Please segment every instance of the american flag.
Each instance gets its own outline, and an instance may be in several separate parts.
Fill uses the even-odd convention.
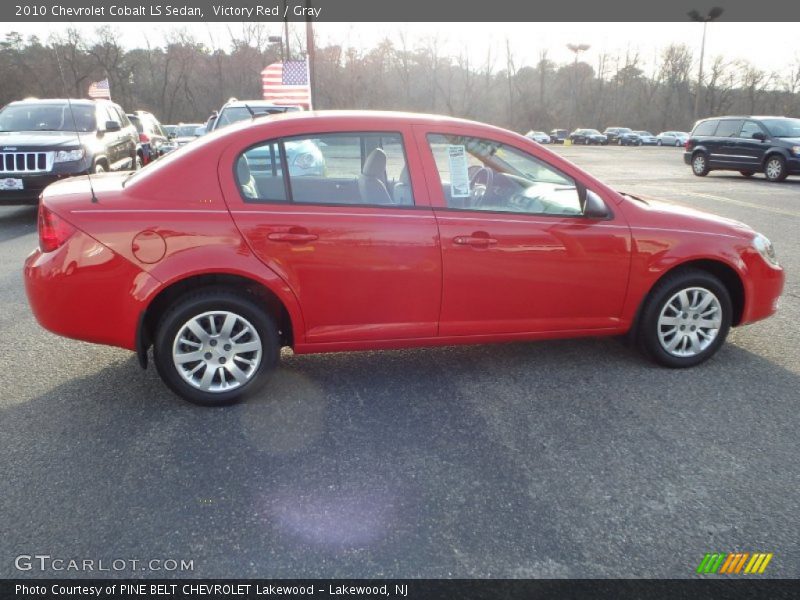
[[[287,105],[301,105],[311,109],[311,93],[309,81],[309,69],[307,61],[291,61],[279,62],[268,65],[261,73],[263,98],[276,104]]]
[[[109,82],[107,78],[106,79],[96,82],[91,83],[88,90],[88,97],[96,99],[111,99]]]

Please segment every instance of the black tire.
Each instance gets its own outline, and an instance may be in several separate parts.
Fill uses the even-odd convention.
[[[104,161],[100,160],[95,162],[92,168],[92,174],[98,174],[108,172],[108,168]]]
[[[588,138],[586,138],[583,143],[585,144],[583,145],[589,145],[589,141]]]
[[[748,178],[752,177],[754,174],[754,172],[753,171],[749,171],[744,170],[740,171],[740,174],[745,177]]]
[[[780,182],[787,178],[787,174],[785,160],[781,155],[775,154],[768,157],[764,165],[764,172],[768,181],[775,182]]]
[[[169,388],[179,396],[192,403],[203,406],[220,406],[233,404],[256,392],[267,380],[269,374],[277,365],[280,354],[280,345],[278,331],[273,318],[248,296],[223,289],[209,288],[181,297],[163,314],[156,328],[154,348],[154,359],[159,375]],[[229,391],[205,391],[188,383],[178,370],[173,361],[173,344],[187,322],[194,317],[213,311],[227,311],[244,319],[255,328],[261,343],[261,359],[246,382]],[[201,374],[210,367],[201,368]]]
[[[658,139],[660,140],[657,140],[657,144],[658,146],[662,146],[662,140]]]
[[[692,172],[697,176],[706,176],[709,171],[708,159],[707,155],[703,152],[696,152],[692,157]]]
[[[681,147],[682,145],[680,141],[681,140],[676,140],[675,145],[675,147]]]
[[[718,278],[704,271],[693,269],[686,269],[668,275],[656,284],[649,294],[644,303],[635,332],[638,347],[648,358],[661,365],[672,368],[683,368],[695,366],[707,360],[717,352],[726,339],[732,320],[732,303],[727,289]],[[717,299],[721,312],[721,323],[713,340],[702,351],[690,356],[677,356],[671,353],[664,347],[659,339],[659,319],[668,302],[679,292],[691,288],[700,288],[713,294]],[[690,335],[687,324],[687,333],[675,333],[681,337]],[[692,318],[691,314],[686,322],[691,324]]]
[[[617,144],[620,146],[624,145],[622,140],[623,139],[619,138],[618,137]]]

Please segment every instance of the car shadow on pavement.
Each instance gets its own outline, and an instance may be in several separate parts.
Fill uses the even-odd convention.
[[[733,173],[724,171],[715,171],[710,173],[708,177],[724,179],[732,181],[751,182],[757,182],[766,185],[771,185],[782,186],[786,185],[795,186],[800,186],[800,178],[791,176],[783,181],[775,183],[767,181],[763,174],[757,174],[749,178],[744,177],[737,173]]]
[[[800,419],[794,401],[799,376],[731,343],[706,365],[685,371],[655,368],[615,340],[598,339],[305,356],[284,353],[282,364],[260,394],[229,408],[200,408],[177,399],[161,384],[152,368],[142,373],[133,356],[0,411],[4,474],[0,488],[0,511],[9,527],[0,541],[0,556],[41,553],[65,557],[194,560],[192,572],[138,571],[135,576],[258,577],[689,577],[704,552],[755,548],[776,553],[773,576],[797,576],[796,518]],[[57,573],[20,573],[4,558],[0,576],[61,576]],[[98,573],[70,572],[69,577],[91,577]]]
[[[0,242],[16,238],[36,231],[37,223],[37,206],[25,206],[13,208],[0,207]]]

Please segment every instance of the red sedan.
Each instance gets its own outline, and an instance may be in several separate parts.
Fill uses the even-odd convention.
[[[706,360],[718,350],[730,329],[774,314],[785,278],[769,241],[744,224],[619,193],[536,143],[506,130],[464,120],[408,114],[358,112],[292,113],[257,119],[212,133],[135,173],[96,176],[75,178],[51,185],[42,194],[39,218],[40,247],[25,262],[25,283],[32,310],[43,327],[61,335],[135,350],[144,368],[150,345],[158,372],[170,388],[188,400],[203,405],[227,404],[257,389],[277,363],[283,345],[301,353],[630,334],[647,356],[668,367],[689,367]]]

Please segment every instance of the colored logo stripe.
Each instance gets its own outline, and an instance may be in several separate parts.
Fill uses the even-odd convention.
[[[773,553],[755,553],[751,554],[747,552],[743,553],[706,553],[696,570],[697,574],[711,574],[715,573],[724,574],[762,574],[773,557]]]

